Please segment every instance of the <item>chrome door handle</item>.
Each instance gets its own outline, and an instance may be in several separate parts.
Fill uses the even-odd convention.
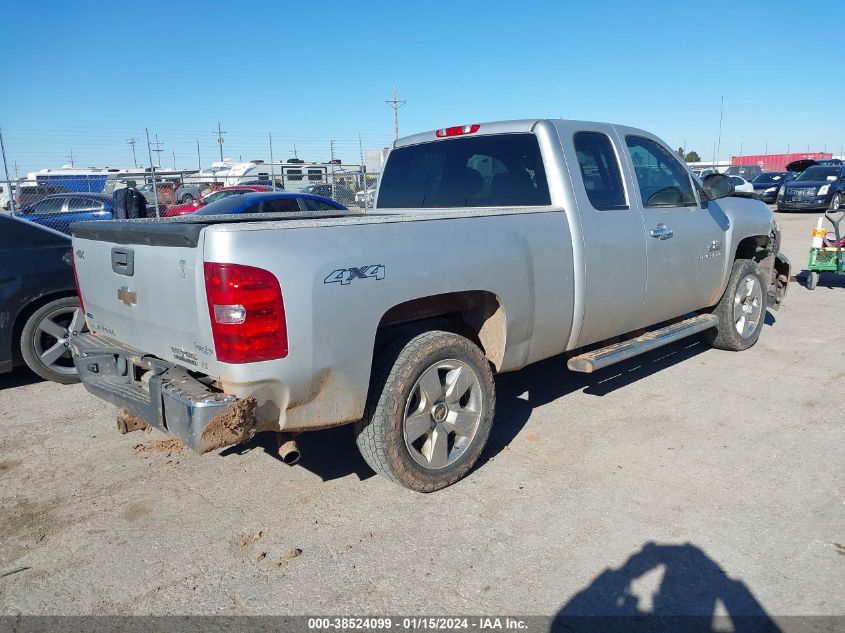
[[[660,240],[664,240],[672,238],[674,234],[673,230],[665,226],[665,224],[661,223],[658,226],[650,231],[650,235]]]

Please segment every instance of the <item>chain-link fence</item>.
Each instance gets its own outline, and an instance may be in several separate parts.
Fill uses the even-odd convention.
[[[264,192],[290,200],[286,205],[307,212],[321,208],[312,196],[323,197],[354,211],[361,212],[373,207],[378,180],[390,138],[369,136],[366,150],[363,136],[352,139],[284,139],[275,146],[271,134],[238,135],[243,139],[235,158],[228,158],[219,147],[220,159],[203,162],[203,146],[198,140],[193,148],[195,168],[180,168],[176,150],[172,150],[172,167],[159,164],[164,143],[157,135],[148,147],[148,166],[139,166],[134,137],[129,137],[133,167],[79,167],[80,153],[67,155],[74,162],[58,167],[50,167],[50,150],[18,150],[18,154],[43,162],[19,162],[14,158],[17,147],[38,145],[24,135],[4,128],[9,180],[0,180],[0,210],[67,233],[72,222],[87,220],[107,220],[122,217],[166,217],[191,213],[229,197],[251,192]],[[103,165],[116,164],[115,147],[123,138],[104,133],[87,151],[87,162]],[[227,148],[236,133],[219,130],[217,140],[225,139]],[[281,143],[294,156],[281,160],[275,157]],[[183,139],[171,143],[180,148],[180,154],[188,150]],[[143,201],[129,209],[124,202],[128,198]],[[265,159],[241,160],[245,156],[263,155]],[[127,196],[121,190],[134,190],[138,193]],[[355,160],[342,160],[341,154]]]

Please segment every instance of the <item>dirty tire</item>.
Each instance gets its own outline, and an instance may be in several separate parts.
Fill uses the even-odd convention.
[[[489,363],[479,348],[465,337],[443,331],[430,331],[409,339],[402,339],[385,348],[375,359],[364,417],[355,424],[356,443],[364,459],[373,470],[398,484],[419,492],[432,492],[449,486],[466,475],[481,455],[490,433],[495,407],[495,387]],[[406,411],[418,382],[425,373],[440,363],[456,361],[471,370],[480,394],[480,418],[473,436],[459,457],[444,467],[434,469],[423,466],[412,456],[405,440],[405,423]]]
[[[806,282],[808,290],[814,290],[817,286],[820,277],[819,272],[815,271],[810,271],[807,276]]]
[[[758,263],[752,260],[741,259],[734,262],[729,280],[723,296],[718,305],[714,309],[712,313],[720,318],[718,325],[705,333],[706,341],[715,348],[731,351],[741,351],[752,347],[758,340],[765,320],[767,305],[767,284],[765,284],[761,269]],[[756,277],[761,289],[760,308],[760,313],[755,327],[751,333],[743,337],[737,330],[734,309],[735,300],[740,284],[750,275]]]
[[[22,330],[20,344],[21,354],[24,361],[29,368],[43,379],[63,384],[72,384],[81,382],[74,368],[61,371],[55,371],[39,357],[35,341],[36,337],[44,335],[39,331],[39,325],[55,311],[75,308],[79,309],[79,300],[76,296],[57,299],[49,302],[37,309],[27,320]],[[68,361],[61,361],[72,368],[72,363]],[[52,339],[57,343],[58,338]]]

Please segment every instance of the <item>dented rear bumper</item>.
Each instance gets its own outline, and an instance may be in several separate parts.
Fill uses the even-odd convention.
[[[254,397],[239,398],[223,393],[193,376],[183,368],[112,340],[93,334],[84,334],[74,337],[72,345],[75,364],[82,382],[89,392],[136,416],[152,426],[176,436],[196,452],[203,453],[251,439],[257,432],[255,414],[256,401]]]

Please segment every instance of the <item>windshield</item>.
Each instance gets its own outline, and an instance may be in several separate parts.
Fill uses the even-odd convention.
[[[784,178],[787,172],[767,172],[759,175],[752,180],[753,183],[764,184],[772,184],[781,182]]]
[[[839,168],[835,167],[813,166],[803,171],[794,181],[814,181],[835,180],[839,173]]]
[[[220,200],[227,197],[231,196],[234,192],[230,191],[220,190],[209,194],[203,197],[203,198],[207,204]]]
[[[217,200],[203,207],[194,214],[197,215],[209,215],[226,214],[238,210],[242,207],[248,205],[248,200],[244,200],[241,195],[230,195]],[[229,193],[227,192],[217,192],[220,193]]]

